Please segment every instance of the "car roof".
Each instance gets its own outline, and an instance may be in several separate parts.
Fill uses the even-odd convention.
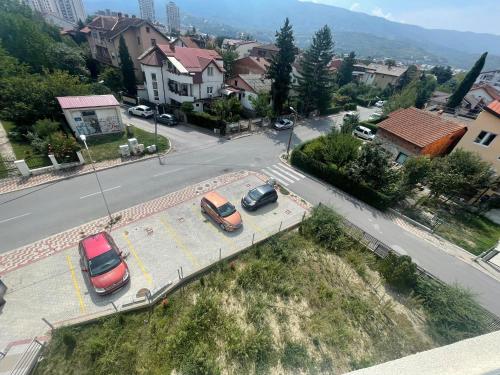
[[[220,207],[228,202],[228,200],[218,193],[214,191],[207,193],[203,198],[209,201],[216,207]]]
[[[254,189],[257,190],[262,194],[269,193],[267,192],[274,191],[274,187],[268,184],[264,184],[264,185],[259,186]]]
[[[360,125],[358,126],[357,127],[357,128],[362,130],[365,131],[370,131],[372,130],[368,128]]]
[[[150,109],[151,108],[145,105],[138,105],[136,108]]]
[[[112,247],[108,240],[105,232],[101,232],[84,238],[81,242],[86,258],[90,259],[94,258],[110,250]]]

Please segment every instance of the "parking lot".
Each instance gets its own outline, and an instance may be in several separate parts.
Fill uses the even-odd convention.
[[[1,331],[0,348],[13,339],[26,338],[44,334],[49,328],[42,318],[55,325],[84,319],[94,315],[121,309],[141,299],[139,291],[148,291],[153,295],[167,285],[173,286],[182,278],[273,234],[296,224],[301,221],[306,211],[305,205],[298,198],[280,193],[278,201],[253,212],[247,212],[241,208],[240,199],[251,188],[262,184],[263,180],[254,174],[249,174],[216,190],[230,200],[242,215],[243,227],[234,232],[224,232],[211,220],[200,212],[200,194],[167,209],[114,230],[110,233],[120,249],[126,254],[131,277],[128,284],[111,295],[102,297],[95,294],[80,267],[78,250],[75,246],[6,274],[3,279],[9,288],[0,318]]]

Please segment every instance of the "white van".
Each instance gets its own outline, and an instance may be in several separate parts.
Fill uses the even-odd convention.
[[[375,136],[370,129],[363,126],[356,126],[352,134],[360,138],[367,140],[373,140]]]

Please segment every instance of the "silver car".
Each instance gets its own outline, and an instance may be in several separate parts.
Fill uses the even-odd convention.
[[[294,124],[293,121],[292,121],[288,119],[281,119],[274,124],[274,128],[278,130],[281,130],[288,129],[292,128]]]
[[[128,109],[128,111],[129,115],[133,115],[138,116],[145,118],[151,117],[154,115],[154,111],[150,107],[143,105],[137,105],[139,106],[132,107]]]

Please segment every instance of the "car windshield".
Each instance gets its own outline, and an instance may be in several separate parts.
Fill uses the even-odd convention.
[[[112,249],[96,257],[89,260],[89,271],[91,276],[96,276],[105,273],[114,268],[120,264],[121,260],[117,253]]]
[[[257,189],[251,189],[248,194],[250,197],[252,199],[256,201],[260,199],[262,197],[263,193]]]
[[[218,210],[219,214],[223,217],[227,217],[233,214],[236,210],[234,206],[229,202],[226,203],[218,208]]]

